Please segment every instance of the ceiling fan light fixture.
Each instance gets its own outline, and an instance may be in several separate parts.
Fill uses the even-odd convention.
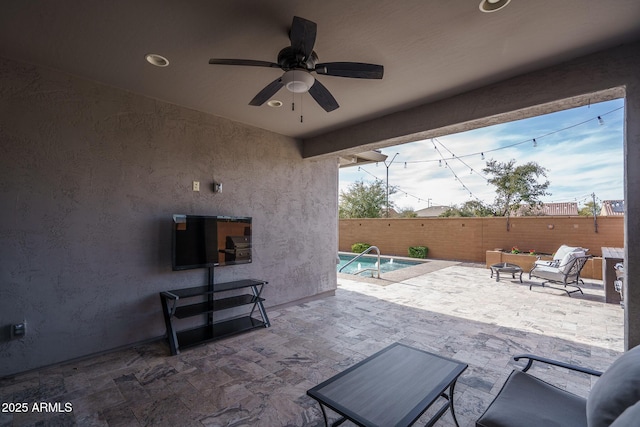
[[[488,13],[497,11],[505,7],[509,4],[511,0],[481,0],[479,7],[480,11]]]
[[[282,77],[282,82],[286,89],[294,93],[303,93],[308,91],[315,82],[314,78],[309,72],[302,70],[288,70]]]
[[[146,56],[145,54],[145,59],[151,64],[158,67],[167,67],[169,64],[169,60],[166,58],[160,55],[156,54],[147,54]]]

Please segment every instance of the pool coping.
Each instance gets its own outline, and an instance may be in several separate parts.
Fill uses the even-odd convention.
[[[420,264],[403,268],[385,273],[381,273],[381,278],[369,277],[358,275],[343,273],[337,273],[339,278],[346,279],[375,284],[382,286],[386,286],[395,283],[400,282],[425,274],[455,265],[464,264],[460,261],[432,259],[423,259],[381,254],[381,257],[410,261],[419,262]],[[350,252],[341,252],[340,250],[339,254],[350,255],[358,255]]]

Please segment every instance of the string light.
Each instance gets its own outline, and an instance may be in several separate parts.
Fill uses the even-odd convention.
[[[397,186],[394,186],[394,190],[397,192],[402,193],[407,197],[411,197],[417,200],[419,203],[427,201],[427,203],[431,203],[432,199],[428,199],[426,200],[422,198],[409,193],[401,189]],[[382,180],[365,169],[361,167],[358,167],[358,171],[361,171],[369,175],[375,179],[376,180]]]
[[[485,161],[485,152],[480,152],[457,156],[453,153],[440,141],[433,137],[431,140],[434,148],[441,158],[437,159],[439,167],[442,167],[443,161],[445,165],[451,172],[454,177],[454,180],[460,182],[462,188],[468,192],[470,198],[475,198],[482,202],[482,200],[475,196],[469,189],[460,179],[455,172],[449,165],[447,160],[457,160],[469,168],[471,176],[475,172],[486,180],[488,186],[488,179],[483,175],[477,172],[471,167],[460,159],[465,157],[474,156],[480,154],[481,159]],[[597,120],[600,126],[605,125],[602,116],[616,112],[624,108],[624,106],[610,111],[593,118],[538,136],[535,138],[525,140],[487,151],[486,152],[491,152],[509,148],[529,142],[533,142],[533,147],[537,147],[537,140],[587,123],[596,120]],[[400,193],[404,193],[406,197],[412,197],[419,202],[426,201],[420,197],[410,194],[396,186],[394,190]],[[436,159],[428,160],[404,161],[404,168],[406,169],[409,163],[419,163],[434,162]],[[444,148],[449,153],[451,157],[444,157],[438,148],[436,142]],[[378,178],[359,166],[357,171],[363,171],[378,180]],[[591,200],[591,195],[580,197],[578,201],[583,201],[587,199]],[[603,202],[598,197],[597,202]],[[378,166],[378,162],[376,162],[376,167]]]
[[[604,124],[604,116],[614,113],[625,108],[622,106],[609,111],[600,115],[569,126],[546,133],[535,137],[536,142],[542,138],[574,128],[596,120],[601,124]],[[510,148],[527,143],[533,142],[531,138],[525,140],[482,152],[478,152],[456,156],[457,158],[461,158],[474,156],[480,154],[483,161],[485,153],[493,152]],[[407,163],[423,163],[436,162],[435,158],[430,160],[419,160],[407,161]],[[452,160],[455,156],[450,157],[443,160]],[[438,149],[437,148],[434,143],[434,149]],[[433,144],[433,139],[430,140]]]
[[[460,183],[462,188],[471,194],[471,197],[475,197],[478,201],[483,202],[480,198],[473,196],[471,191],[458,176],[455,172],[448,164],[448,163],[437,146],[436,142],[446,150],[452,157],[452,159],[455,159],[470,169],[472,174],[474,169],[457,156],[450,150],[440,141],[436,138],[431,140],[439,156],[441,157],[440,162],[444,160],[446,167],[448,167],[454,177],[454,179]],[[487,178],[479,174],[481,176],[488,182]]]

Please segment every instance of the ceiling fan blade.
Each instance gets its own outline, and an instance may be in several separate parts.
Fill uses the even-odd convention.
[[[324,85],[323,85],[316,79],[314,83],[309,90],[310,94],[316,101],[326,112],[330,112],[340,107],[335,99]]]
[[[280,77],[269,84],[264,88],[250,101],[249,105],[255,106],[259,106],[263,104],[270,98],[280,89],[283,87],[282,77]]]
[[[292,47],[295,52],[301,52],[304,56],[305,60],[311,56],[315,44],[317,28],[317,24],[313,22],[300,17],[294,16],[291,29],[289,35]]]
[[[316,64],[315,71],[319,74],[323,74],[333,76],[369,79],[383,79],[384,67],[380,65],[352,62],[332,62],[330,63]]]
[[[255,60],[233,59],[210,59],[208,64],[219,65],[227,65],[250,66],[269,67],[276,68],[280,68],[280,65],[271,62]]]

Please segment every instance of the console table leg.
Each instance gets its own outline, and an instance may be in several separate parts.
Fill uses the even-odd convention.
[[[263,305],[261,301],[258,301],[257,304],[256,304],[262,317],[265,324],[265,327],[270,327],[270,323]],[[252,286],[251,288],[253,293],[256,298],[259,298],[261,293],[261,289],[259,292],[256,287],[257,286]]]

